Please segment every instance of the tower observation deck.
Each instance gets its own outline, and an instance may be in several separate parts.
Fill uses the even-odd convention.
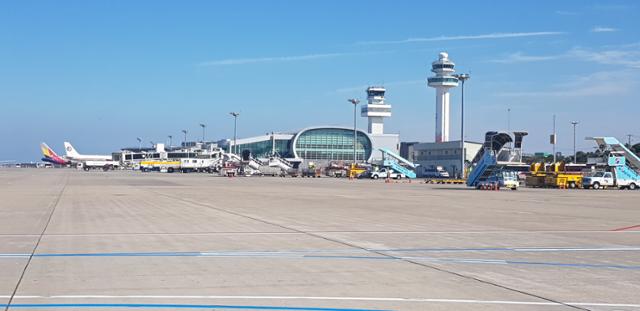
[[[459,80],[452,74],[455,72],[454,68],[455,64],[448,58],[448,54],[442,51],[439,55],[439,59],[433,62],[431,71],[436,75],[428,78],[428,86],[436,89],[436,121],[435,142],[445,142],[449,141],[450,123],[450,100],[449,89],[458,86]]]
[[[368,102],[367,105],[363,105],[361,109],[361,117],[368,117],[368,134],[384,134],[384,117],[391,117],[391,105],[385,104],[385,94],[386,90],[384,87],[376,86],[367,87],[367,98]]]

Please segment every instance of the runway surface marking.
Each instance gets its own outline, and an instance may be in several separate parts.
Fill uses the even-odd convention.
[[[638,225],[637,225],[625,227],[614,229],[610,230],[616,232],[629,230],[640,231],[640,224]],[[639,230],[634,230],[634,229],[638,229]]]
[[[147,308],[186,309],[205,309],[248,310],[285,310],[308,311],[389,311],[391,310],[373,309],[336,308],[302,307],[270,306],[230,305],[184,304],[135,304],[131,303],[127,304],[105,303],[78,303],[76,304],[66,303],[60,304],[4,304],[6,305],[0,304],[1,307],[20,308]]]
[[[621,307],[640,308],[640,303],[616,303],[594,302],[575,302],[557,303],[546,301],[521,301],[499,300],[457,299],[423,298],[380,297],[335,297],[313,296],[237,296],[215,295],[54,295],[50,296],[28,295],[22,295],[20,296],[14,296],[14,299],[42,299],[46,300],[67,299],[194,299],[217,300],[294,300],[327,301],[358,301],[381,302],[406,302],[429,303],[472,304],[507,305],[525,305],[548,306],[564,306],[567,304],[588,307]],[[277,310],[338,310],[342,311],[349,310],[364,310],[362,309],[301,308],[297,309],[274,309]],[[62,305],[69,306],[76,306],[80,304],[27,304],[32,306]],[[114,305],[112,304],[92,304],[95,305]],[[197,306],[204,306],[211,307],[211,305],[194,305]],[[7,298],[10,296],[0,296],[0,298]],[[17,304],[11,306],[26,305],[26,304]],[[147,304],[150,306],[158,306],[155,304]]]
[[[75,237],[130,236],[195,236],[218,235],[303,235],[308,233],[319,234],[324,233],[347,234],[388,234],[392,235],[399,234],[463,234],[477,235],[480,234],[518,234],[575,233],[592,233],[615,234],[640,234],[640,230],[617,231],[609,229],[610,230],[542,230],[520,231],[366,231],[368,230],[358,231],[328,230],[311,230],[306,233],[298,232],[248,232],[244,231],[218,232],[163,232],[159,233],[149,232],[108,233],[47,233],[43,236],[52,237]],[[41,236],[38,234],[6,234],[2,233],[0,237],[6,237]]]
[[[469,252],[479,253],[482,252],[518,252],[522,253],[533,252],[631,252],[640,251],[640,247],[602,247],[592,246],[590,247],[496,247],[472,248],[401,248],[379,249],[313,249],[281,251],[264,250],[256,251],[196,251],[174,252],[108,252],[86,253],[38,253],[34,254],[26,253],[0,253],[0,258],[5,257],[23,257],[27,256],[40,257],[67,257],[112,256],[116,257],[135,256],[268,256],[306,254],[331,253],[350,253],[387,252],[423,252],[446,253]]]
[[[640,265],[608,264],[581,262],[565,262],[531,261],[520,259],[463,258],[459,257],[448,258],[421,256],[396,256],[366,255],[370,253],[355,250],[349,255],[336,255],[326,251],[318,252],[301,251],[297,252],[125,252],[103,253],[52,253],[30,254],[0,254],[0,258],[69,258],[92,257],[190,257],[213,258],[256,258],[279,259],[305,259],[350,260],[382,260],[386,261],[407,260],[413,260],[440,263],[471,264],[527,265],[538,266],[547,266],[573,268],[640,270]],[[608,251],[620,251],[624,248],[613,248]],[[630,248],[631,251],[637,251],[637,248]],[[499,249],[487,249],[491,251],[501,250]],[[570,251],[577,251],[573,247]]]

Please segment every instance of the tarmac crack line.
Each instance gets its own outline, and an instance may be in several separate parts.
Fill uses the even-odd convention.
[[[15,287],[5,307],[5,311],[8,311],[11,306],[14,299],[24,277],[34,255],[51,221],[53,215],[66,189],[68,182],[70,176],[66,173],[64,183],[61,189],[58,193],[56,197],[51,204],[50,211],[47,220],[43,229],[39,235],[37,240],[30,254],[17,282]]]
[[[277,223],[256,217],[232,211],[205,203],[199,202],[177,197],[163,193],[152,191],[161,196],[205,207],[229,214],[249,219],[266,224],[278,227],[328,241],[382,256],[402,261],[425,268],[449,274],[458,277],[482,283],[491,286],[528,296],[571,308],[580,310],[591,311],[589,309],[532,293],[496,283],[491,281],[449,270],[435,266],[405,258],[392,255],[379,251],[369,249],[352,243],[310,232],[290,227]]]

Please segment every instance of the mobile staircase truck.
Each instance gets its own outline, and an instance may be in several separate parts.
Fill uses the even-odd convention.
[[[596,189],[611,187],[634,190],[640,186],[640,158],[623,144],[613,137],[594,137],[589,139],[596,141],[604,159],[606,159],[605,166],[605,170],[597,172],[589,176],[583,178],[583,188],[587,189],[591,188]]]
[[[283,177],[288,176],[297,177],[300,175],[299,166],[301,162],[299,159],[294,159],[288,160],[279,156],[276,153],[269,158],[268,165],[270,167],[276,167],[281,169],[281,174],[279,175]]]
[[[243,173],[247,176],[256,175],[262,176],[266,172],[268,171],[268,164],[252,155],[250,150],[247,149],[242,151],[241,155],[243,167],[242,168]]]
[[[468,187],[475,187],[476,189],[491,188],[498,189],[502,187],[517,190],[519,186],[518,171],[527,170],[529,166],[522,162],[522,141],[527,132],[514,132],[514,139],[509,133],[503,132],[490,131],[485,134],[485,141],[482,148],[472,161],[472,169],[468,176],[466,183]],[[513,143],[513,147],[505,145]]]
[[[395,171],[401,175],[396,175],[400,178],[403,176],[410,179],[415,179],[416,175],[415,170],[417,165],[411,162],[392,151],[386,148],[378,148],[378,150],[382,152],[382,156],[383,160],[382,163],[383,167],[389,168]]]

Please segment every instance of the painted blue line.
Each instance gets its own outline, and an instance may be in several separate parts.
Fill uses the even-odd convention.
[[[379,260],[398,260],[399,258],[392,257],[372,256],[353,256],[331,255],[306,255],[302,257],[305,258],[316,258],[337,259],[365,259],[370,260],[368,259]]]
[[[185,257],[202,256],[202,252],[117,252],[113,253],[46,253],[34,254],[33,257],[169,257],[174,256],[181,257]]]
[[[405,249],[369,249],[370,251],[387,252],[456,252],[477,251],[513,251],[516,249],[510,248],[407,248]]]
[[[547,251],[551,252],[570,251],[597,251],[620,252],[626,252],[631,251],[635,252],[640,251],[639,247],[635,246],[628,249],[621,248],[613,249],[607,249],[607,247],[538,247],[540,248],[532,247],[519,247],[515,248],[507,247],[483,248],[408,248],[386,249],[368,249],[369,251],[388,252],[460,252],[475,251],[480,252],[487,251],[489,252],[494,251],[517,252],[525,252],[532,251],[530,252]]]
[[[592,268],[598,268],[619,269],[636,270],[640,270],[640,266],[618,265],[598,264],[576,263],[569,263],[547,262],[540,262],[518,261],[510,261],[508,260],[504,263],[510,264],[533,265],[555,266],[564,267]]]
[[[634,265],[601,264],[579,263],[539,262],[519,260],[486,259],[482,260],[471,258],[448,258],[426,257],[409,257],[405,258],[401,256],[390,257],[376,256],[340,255],[315,255],[307,254],[300,256],[291,256],[291,254],[280,254],[246,253],[228,254],[193,252],[118,252],[116,253],[47,253],[35,254],[34,257],[209,257],[213,258],[218,257],[232,257],[236,256],[274,259],[342,259],[365,260],[401,260],[405,259],[426,260],[440,262],[446,262],[464,264],[500,264],[523,265],[555,266],[560,267],[590,268],[613,269],[639,270],[640,266]]]
[[[392,310],[369,309],[335,308],[301,307],[269,306],[259,306],[227,305],[186,304],[111,304],[89,303],[79,303],[77,304],[0,304],[0,307],[21,308],[155,308],[178,309],[216,309],[239,310],[276,310],[299,311],[390,311]]]

